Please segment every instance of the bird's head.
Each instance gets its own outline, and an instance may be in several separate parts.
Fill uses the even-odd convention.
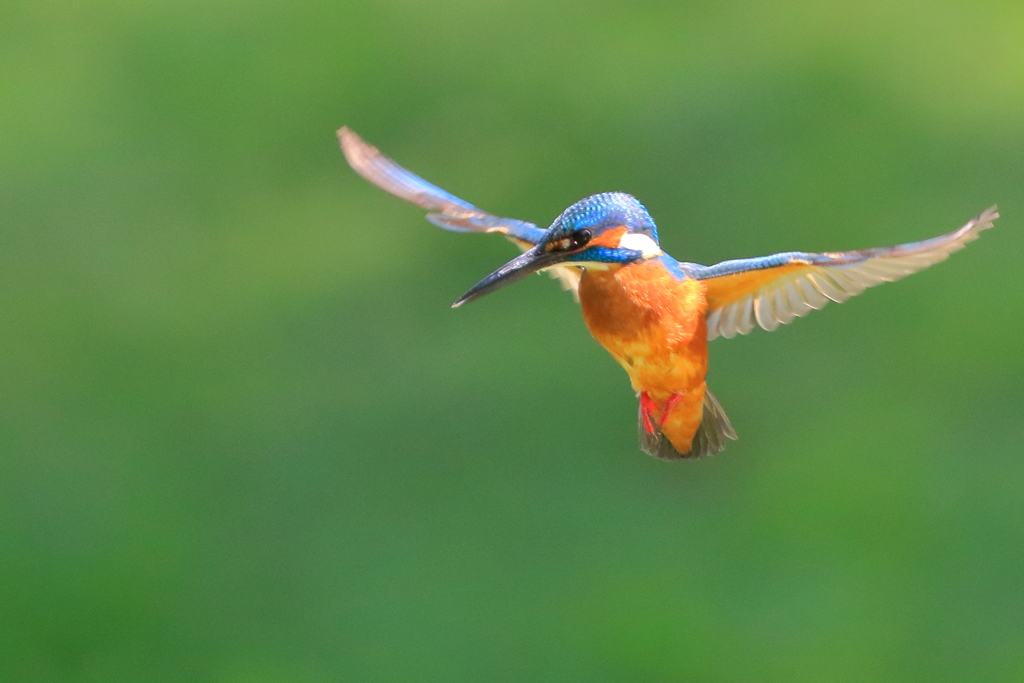
[[[612,264],[623,264],[661,255],[655,224],[644,206],[632,196],[624,193],[613,192],[593,195],[571,205],[553,222],[537,245],[487,276],[452,305],[456,307],[532,274],[555,266],[606,267]]]

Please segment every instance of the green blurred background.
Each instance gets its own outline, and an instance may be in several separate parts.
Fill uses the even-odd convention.
[[[1019,266],[1024,256],[1024,6],[1019,2],[817,3],[808,0],[674,3],[441,2],[19,1],[5,5],[0,36],[0,681],[737,681],[1024,681],[1024,293]],[[458,311],[447,308],[466,288],[516,252],[503,240],[439,232],[416,209],[362,181],[344,163],[333,134],[344,123],[427,179],[492,212],[548,224],[565,206],[595,191],[633,192],[656,217],[667,252],[699,263],[792,249],[829,250],[893,244],[949,231],[997,201],[1005,217],[978,242],[939,266],[778,330],[712,343],[710,383],[742,436],[721,455],[700,462],[662,463],[637,450],[634,399],[623,371],[588,336],[573,300],[539,276]]]

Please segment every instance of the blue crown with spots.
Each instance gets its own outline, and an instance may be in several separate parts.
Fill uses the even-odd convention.
[[[553,239],[583,228],[589,228],[597,233],[606,228],[618,226],[626,226],[630,232],[645,234],[657,242],[658,238],[655,223],[646,209],[639,201],[629,194],[618,192],[610,192],[592,195],[571,205],[550,226],[549,233]]]

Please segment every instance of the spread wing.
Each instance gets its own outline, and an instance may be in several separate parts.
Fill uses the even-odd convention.
[[[494,216],[424,180],[391,160],[347,127],[342,127],[337,133],[342,150],[350,166],[362,177],[390,193],[431,211],[425,218],[440,228],[460,232],[500,233],[523,251],[535,246],[546,232],[534,224],[516,219]],[[557,267],[548,270],[552,276],[560,280],[564,288],[577,294],[581,269],[573,267]]]
[[[709,267],[687,264],[688,275],[705,282],[708,305],[708,339],[746,334],[756,325],[771,331],[832,301],[842,302],[872,286],[899,279],[943,260],[975,239],[982,230],[992,227],[994,219],[999,217],[994,205],[956,231],[927,240],[890,247],[841,252],[814,253],[788,252],[758,258],[730,260]]]

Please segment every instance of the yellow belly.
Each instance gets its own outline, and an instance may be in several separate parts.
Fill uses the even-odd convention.
[[[663,422],[662,432],[682,454],[689,451],[692,439],[701,422],[707,364],[707,341],[704,289],[699,280],[675,280],[657,261],[642,261],[619,267],[586,271],[581,281],[579,291],[584,319],[591,333],[628,372],[635,392],[646,392],[659,408],[655,417]],[[668,416],[660,414],[673,393],[682,396]]]

